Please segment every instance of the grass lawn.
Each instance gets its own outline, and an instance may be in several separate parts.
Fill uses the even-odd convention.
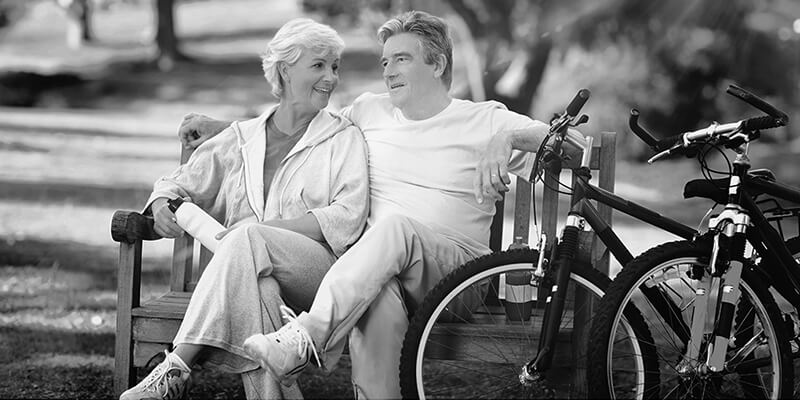
[[[271,34],[287,19],[301,15],[295,1],[238,0],[222,2],[184,2],[177,8],[177,27],[184,51],[195,61],[178,64],[171,72],[158,72],[145,63],[153,53],[150,2],[128,2],[95,15],[97,42],[78,50],[67,49],[64,39],[65,23],[61,12],[52,1],[37,1],[28,14],[0,38],[0,70],[29,70],[45,73],[61,71],[80,73],[88,81],[80,86],[43,92],[35,108],[0,107],[0,398],[109,398],[112,394],[113,347],[115,326],[117,245],[109,238],[110,219],[115,209],[140,209],[157,178],[175,168],[180,147],[174,133],[184,113],[201,112],[224,118],[243,118],[258,113],[271,99],[257,56]],[[696,224],[705,210],[681,202],[681,187],[685,179],[699,177],[697,166],[684,159],[655,166],[621,163],[617,166],[617,192],[687,223]],[[382,91],[374,41],[359,28],[340,28],[348,47],[343,60],[342,82],[332,101],[334,108],[348,103],[365,90]],[[145,244],[142,299],[166,290],[171,242],[164,240]],[[329,376],[313,368],[300,383],[310,398],[351,397],[347,359],[339,370]],[[197,398],[243,398],[239,377],[202,370],[190,395]],[[633,223],[624,217],[615,217],[623,240],[637,253],[659,242],[676,238]],[[755,155],[753,159],[800,184],[795,168],[785,167],[796,155],[774,146]],[[545,87],[562,78],[556,73]],[[604,130],[590,123],[590,131]],[[510,239],[510,222],[505,237]]]

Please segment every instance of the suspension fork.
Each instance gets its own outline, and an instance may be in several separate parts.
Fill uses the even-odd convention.
[[[562,316],[567,294],[567,288],[572,268],[572,263],[578,250],[579,233],[585,225],[585,220],[577,214],[570,213],[567,218],[561,239],[557,246],[555,260],[552,264],[556,274],[555,281],[546,297],[544,319],[540,337],[537,355],[533,360],[526,365],[524,369],[531,372],[536,372],[546,371],[552,363],[553,353],[557,340],[559,326]]]
[[[705,365],[712,373],[724,370],[726,355],[734,323],[735,307],[741,295],[741,280],[745,262],[746,229],[749,224],[749,216],[737,205],[729,204],[721,214],[710,221],[710,228],[718,233],[715,235],[709,266],[712,274],[700,273],[700,284],[696,290],[696,299],[693,305],[693,316],[690,331],[690,339],[685,357],[686,362],[700,359],[701,346],[707,334],[711,334],[706,351]]]

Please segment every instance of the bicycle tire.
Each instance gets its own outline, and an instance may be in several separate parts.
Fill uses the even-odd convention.
[[[535,337],[518,348],[513,348],[515,354],[507,354],[499,344],[491,348],[478,349],[478,353],[499,353],[507,361],[487,360],[494,356],[489,354],[482,361],[477,358],[485,354],[457,353],[461,361],[442,361],[427,358],[425,348],[431,350],[442,344],[433,342],[437,330],[453,327],[442,322],[461,296],[474,285],[486,282],[501,272],[532,271],[538,258],[538,251],[529,249],[518,249],[486,255],[463,265],[449,274],[429,293],[413,317],[403,343],[400,365],[401,390],[404,398],[435,398],[433,390],[442,390],[441,397],[468,398],[479,398],[483,395],[500,398],[531,397],[537,394],[564,398],[568,390],[573,395],[581,392],[586,397],[585,386],[577,388],[569,384],[555,384],[548,380],[555,388],[525,387],[520,384],[518,376],[522,366],[532,359],[537,349]],[[606,275],[584,264],[574,263],[569,286],[585,288],[599,300],[610,281]],[[483,331],[487,337],[504,328],[501,333],[511,335],[510,331],[520,327],[519,323],[504,323],[498,316],[496,331]],[[535,309],[529,327],[531,336],[539,336],[542,309]],[[640,327],[646,326],[640,315],[631,317],[632,321]],[[579,369],[558,369],[563,377]],[[509,390],[503,391],[492,385],[497,383],[494,378]],[[589,325],[586,323],[584,336],[586,344]],[[577,354],[576,359],[585,361],[585,355]],[[449,383],[453,384],[453,388],[440,387]],[[478,370],[478,374],[471,373],[467,368]],[[562,318],[562,324],[571,322]],[[570,375],[566,382],[573,382]],[[572,314],[583,311],[579,309]],[[564,350],[566,346],[558,348]],[[471,361],[462,361],[467,358]]]
[[[790,317],[789,317],[783,319],[787,320],[787,329],[793,328],[787,332],[790,336],[790,340],[794,341],[794,345],[790,345],[795,366],[796,371],[800,366],[800,340],[796,333],[800,328],[800,326],[796,326],[796,322]],[[796,236],[786,241],[786,246],[795,259],[800,265],[800,236]],[[792,398],[796,398],[800,397],[800,380],[795,377],[794,384],[794,388]],[[792,305],[785,301],[788,307],[794,308],[796,312],[800,309],[800,305],[796,304]]]
[[[649,388],[645,397],[671,398],[675,396],[679,398],[714,398],[718,395],[725,398],[751,398],[754,393],[745,386],[753,379],[743,379],[735,372],[753,362],[728,365],[726,355],[726,371],[718,373],[704,373],[700,368],[692,369],[683,368],[683,376],[676,373],[683,364],[678,365],[684,350],[674,331],[666,328],[669,323],[647,308],[647,303],[639,290],[640,285],[656,286],[672,282],[686,284],[687,288],[670,287],[670,291],[662,292],[681,300],[681,294],[690,297],[694,292],[685,271],[694,266],[706,267],[712,250],[709,242],[696,243],[685,241],[679,241],[660,245],[645,252],[626,265],[609,286],[598,307],[598,312],[591,329],[588,382],[589,390],[604,390],[615,388],[613,392],[605,392],[612,398],[622,397],[631,390],[625,379],[623,369],[617,370],[611,367],[617,361],[612,346],[617,336],[613,334],[622,307],[629,307],[637,302],[636,306],[648,322],[658,354],[659,370],[646,371],[646,375],[658,374],[660,385],[656,388]],[[771,398],[781,398],[792,394],[787,392],[793,388],[793,371],[788,338],[779,308],[764,282],[755,274],[745,269],[742,275],[742,292],[737,310],[752,306],[763,334],[767,338],[765,346],[757,345],[752,352],[766,353],[772,359],[765,359],[764,378],[770,381],[766,394]],[[737,311],[737,323],[743,321],[741,312]],[[735,354],[740,348],[735,347],[730,350]],[[736,346],[739,340],[732,340],[731,345]],[[664,326],[664,332],[654,330]]]

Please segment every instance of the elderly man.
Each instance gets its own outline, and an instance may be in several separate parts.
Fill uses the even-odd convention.
[[[354,387],[358,398],[400,398],[398,366],[403,337],[408,325],[406,307],[416,307],[435,284],[455,267],[486,253],[495,200],[507,189],[509,172],[528,178],[532,169],[533,155],[548,132],[548,125],[508,110],[501,104],[493,101],[477,103],[453,98],[448,94],[452,78],[452,42],[444,20],[416,10],[389,20],[377,32],[384,49],[381,60],[387,93],[362,95],[340,113],[361,128],[369,148],[370,212],[366,233],[328,271],[309,311],[296,316],[286,313],[287,323],[278,332],[253,336],[244,343],[247,352],[286,384],[293,382],[312,357],[326,365],[335,362],[349,333]],[[191,115],[180,133],[186,137],[199,135],[202,140],[228,123]],[[572,137],[582,140],[574,131]]]

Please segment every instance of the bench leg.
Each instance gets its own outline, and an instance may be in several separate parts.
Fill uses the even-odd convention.
[[[126,243],[120,243],[120,254],[118,270],[117,311],[117,321],[115,351],[114,390],[116,398],[125,390],[129,388],[135,378],[135,368],[133,368],[132,325],[131,309],[139,306],[140,299],[141,263],[142,242],[138,241],[132,244]]]

